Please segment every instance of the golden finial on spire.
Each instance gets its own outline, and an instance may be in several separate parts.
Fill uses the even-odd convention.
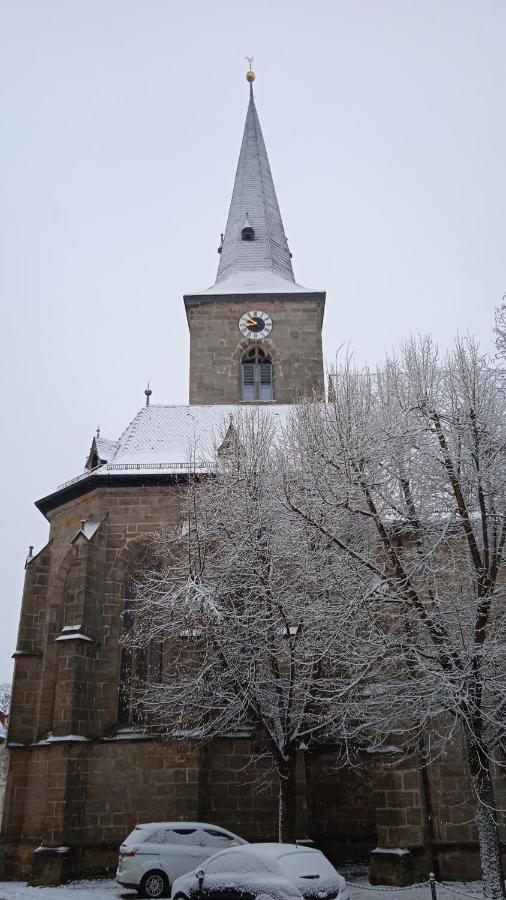
[[[253,70],[252,71],[252,66],[254,58],[253,56],[247,56],[244,58],[248,61],[249,65],[249,69],[247,73],[246,74],[246,79],[250,84],[255,80],[256,76]]]

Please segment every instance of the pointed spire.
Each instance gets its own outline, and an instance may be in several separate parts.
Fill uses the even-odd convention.
[[[255,105],[253,90],[254,72],[250,69],[246,75],[250,88],[250,95],[242,143],[228,219],[220,255],[216,285],[242,272],[269,272],[293,283],[294,277],[290,254],[278,204],[266,149]]]

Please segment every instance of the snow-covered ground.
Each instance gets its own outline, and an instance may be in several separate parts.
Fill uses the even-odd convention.
[[[112,879],[107,880],[84,880],[61,886],[40,888],[30,887],[24,882],[0,882],[0,900],[135,900],[137,893],[122,888]],[[431,900],[430,885],[413,886],[408,888],[400,889],[370,886],[365,877],[349,880],[351,900],[374,900],[375,895],[378,900]],[[437,900],[456,900],[463,897],[483,898],[480,881],[470,883],[453,883],[448,886],[437,885]]]
[[[24,882],[13,881],[5,882],[0,882],[0,900],[42,900],[119,900],[123,897],[133,900],[137,897],[136,892],[126,891],[117,884],[114,879],[102,880],[83,880],[56,887],[30,887]]]
[[[351,900],[390,900],[431,900],[432,896],[429,883],[415,885],[405,888],[390,888],[370,885],[366,877],[355,880],[351,878],[348,881],[350,892]],[[436,884],[436,892],[437,900],[464,900],[465,897],[477,898],[483,900],[483,894],[481,882],[453,882],[448,885]]]

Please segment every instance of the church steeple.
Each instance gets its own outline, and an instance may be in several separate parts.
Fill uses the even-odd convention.
[[[242,273],[262,273],[263,280],[269,272],[293,284],[295,281],[290,254],[277,199],[267,153],[255,104],[253,89],[254,73],[250,70],[246,76],[250,86],[250,97],[228,219],[222,245],[216,281],[217,286]]]
[[[291,260],[253,94],[254,73],[250,70],[246,76],[250,86],[250,97],[226,230],[218,249],[220,259],[215,285],[204,290],[185,295],[184,299],[190,334],[190,404],[294,403],[301,394],[310,394],[314,389],[322,396],[324,383],[321,332],[326,292],[305,288],[295,282]]]

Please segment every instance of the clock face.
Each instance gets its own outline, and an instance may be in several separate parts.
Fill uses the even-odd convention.
[[[267,336],[272,331],[272,319],[265,313],[257,310],[245,313],[241,318],[239,324],[239,329],[244,336],[251,339],[261,339]]]

